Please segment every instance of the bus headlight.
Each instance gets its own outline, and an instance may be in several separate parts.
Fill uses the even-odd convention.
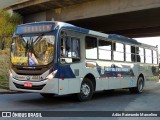
[[[10,69],[9,72],[10,77],[13,77],[13,75]]]
[[[57,70],[54,71],[47,76],[46,78],[48,79],[52,79],[55,75],[57,72]]]

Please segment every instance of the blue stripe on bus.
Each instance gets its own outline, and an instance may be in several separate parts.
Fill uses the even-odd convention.
[[[64,66],[57,65],[57,68],[55,65],[54,69],[58,71],[57,72],[55,76],[55,78],[76,78],[76,77],[71,68],[70,65],[62,65]]]
[[[89,33],[89,29],[85,29],[80,27],[72,26],[64,26],[61,28],[69,30],[73,30],[79,32],[87,34]]]

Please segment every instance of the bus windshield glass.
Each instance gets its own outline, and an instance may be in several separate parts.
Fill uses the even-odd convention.
[[[37,66],[46,65],[52,62],[53,60],[54,50],[55,36],[51,35],[48,35],[42,34],[38,36],[17,36],[13,38],[12,46],[11,51],[11,61],[13,65],[28,66]]]

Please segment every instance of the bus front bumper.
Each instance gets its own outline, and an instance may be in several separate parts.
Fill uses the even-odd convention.
[[[9,81],[9,86],[10,90],[18,91],[31,92],[45,93],[49,93],[58,94],[58,79],[55,78],[51,79],[45,79],[47,80],[32,82],[34,81],[26,81],[18,80],[10,76]],[[31,85],[31,86],[26,87],[25,84],[27,83]]]

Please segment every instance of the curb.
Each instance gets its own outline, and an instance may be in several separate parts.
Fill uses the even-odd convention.
[[[24,93],[24,92],[15,91],[4,89],[0,89],[0,94],[11,94]]]

